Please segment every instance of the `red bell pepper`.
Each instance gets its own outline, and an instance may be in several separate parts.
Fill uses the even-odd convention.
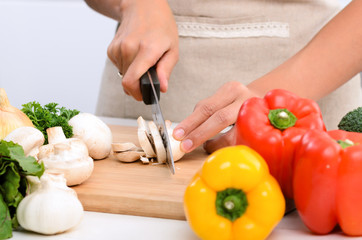
[[[320,234],[326,234],[330,232],[339,224],[343,232],[349,235],[362,236],[362,133],[349,132],[338,130],[327,132],[312,130],[303,136],[301,143],[296,152],[296,160],[295,173],[293,182],[294,190],[294,201],[300,216],[307,227],[313,232]]]
[[[325,131],[325,127],[319,107],[317,103],[309,99],[301,98],[294,94],[288,91],[279,89],[269,91],[263,98],[254,97],[247,100],[241,105],[236,124],[237,133],[236,136],[236,144],[241,144],[249,146],[258,152],[267,161],[271,173],[278,181],[283,191],[284,195],[288,198],[293,198],[292,179],[294,164],[294,156],[295,148],[304,134],[310,129],[319,129]]]

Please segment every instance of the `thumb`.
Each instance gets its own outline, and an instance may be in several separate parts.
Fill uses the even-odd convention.
[[[203,147],[208,154],[209,152],[209,154],[221,148],[229,146],[232,146],[236,144],[236,129],[237,128],[233,127],[228,132],[224,133],[213,139],[209,140],[204,143]]]

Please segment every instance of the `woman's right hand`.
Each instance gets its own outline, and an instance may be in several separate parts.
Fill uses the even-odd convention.
[[[126,94],[133,96],[137,100],[142,100],[139,84],[139,79],[149,68],[157,63],[156,70],[159,78],[161,91],[166,92],[170,75],[173,68],[177,62],[179,54],[178,45],[178,35],[177,26],[170,8],[166,0],[123,0],[121,6],[122,15],[120,21],[120,25],[114,38],[108,48],[107,54],[110,59],[115,65],[123,76],[122,81],[122,85]]]

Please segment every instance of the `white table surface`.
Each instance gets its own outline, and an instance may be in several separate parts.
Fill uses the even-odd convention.
[[[112,240],[124,239],[125,240],[140,240],[144,239],[153,240],[194,240],[198,239],[191,229],[186,221],[125,215],[94,212],[85,211],[83,219],[76,227],[64,233],[51,236],[46,236],[21,230],[13,231],[13,239],[18,240],[48,239],[63,240],[81,240],[85,239],[90,240],[96,239],[99,240],[103,239]],[[273,240],[324,239],[332,240],[339,239],[347,239],[350,238],[344,235],[339,231],[336,231],[330,234],[321,236],[311,234],[307,228],[303,224],[297,212],[295,211],[286,215],[269,236],[267,240]],[[122,119],[102,118],[107,124],[115,124],[133,126],[135,125],[135,120]],[[362,237],[355,237],[351,239],[362,239]]]

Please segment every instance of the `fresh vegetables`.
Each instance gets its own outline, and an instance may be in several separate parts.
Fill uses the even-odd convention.
[[[0,142],[0,239],[10,238],[12,235],[12,229],[18,226],[16,214],[16,210],[20,202],[25,196],[27,192],[28,183],[27,182],[26,176],[29,175],[40,177],[44,171],[44,165],[37,163],[36,159],[32,157],[25,157],[23,149],[20,145],[2,140]]]
[[[339,130],[343,130],[351,132],[358,132],[362,133],[362,107],[358,107],[358,108],[351,111],[346,114],[341,120],[338,125]]]
[[[4,139],[6,141],[11,141],[18,144],[22,146],[25,154],[27,156],[32,156],[36,158],[39,151],[39,147],[43,145],[45,139],[41,131],[33,127],[19,127],[8,134]]]
[[[89,113],[79,113],[68,121],[69,125],[72,126],[74,135],[72,136],[75,138],[81,139],[87,146],[89,152],[89,156],[95,159],[103,159],[107,157],[111,151],[112,138],[112,134],[110,129],[101,119],[94,115]]]
[[[51,103],[47,104],[42,107],[40,103],[34,101],[21,105],[24,107],[20,110],[25,113],[30,119],[33,122],[34,126],[42,132],[45,138],[45,145],[48,141],[48,137],[46,133],[46,129],[51,127],[58,126],[62,127],[66,137],[68,138],[73,136],[73,132],[72,127],[67,122],[75,115],[79,114],[79,110],[71,110],[64,107],[58,107],[58,103]]]
[[[307,130],[312,129],[326,130],[319,107],[316,102],[308,99],[301,98],[288,91],[279,89],[275,89],[267,93],[264,98],[251,98],[245,101],[240,109],[236,124],[237,132],[236,143],[246,145],[257,151],[267,162],[271,173],[278,181],[286,197],[293,198],[292,180],[294,163],[294,154],[296,146]]]
[[[294,198],[296,206],[301,217],[306,226],[312,231],[319,234],[326,234],[331,232],[338,223],[344,233],[353,236],[362,236],[362,133],[349,132],[338,130],[327,132],[312,130],[303,135],[300,146],[296,152],[296,163],[294,181]]]
[[[17,214],[20,225],[25,229],[39,233],[46,234],[54,234],[64,232],[78,224],[81,220],[83,215],[83,207],[77,197],[76,192],[72,189],[66,186],[66,181],[62,174],[58,174],[52,173],[47,170],[40,179],[31,179],[33,185],[30,187],[31,193],[24,198],[20,203],[17,209]]]
[[[112,144],[113,155],[119,160],[123,162],[132,162],[140,160],[144,163],[148,163],[154,159],[156,159],[158,163],[166,163],[166,152],[160,132],[156,125],[153,121],[145,121],[141,116],[137,118],[138,128],[137,133],[138,137],[138,141],[141,148],[137,147],[132,142],[116,143]],[[170,142],[170,146],[172,151],[173,159],[175,162],[179,160],[184,156],[185,152],[182,151],[180,146],[181,142],[173,138],[172,134],[173,130],[171,127],[172,125],[171,121],[167,120],[165,122]]]
[[[196,235],[202,239],[215,239],[219,240],[228,239],[265,239],[282,218],[285,210],[285,201],[280,188],[277,182],[269,173],[267,164],[259,154],[247,146],[234,146],[220,149],[209,156],[206,160],[201,169],[193,178],[190,184],[188,185],[184,195],[184,207],[187,220]]]
[[[93,159],[89,156],[87,147],[85,143],[80,139],[74,138],[66,138],[63,132],[61,127],[53,127],[47,129],[49,144],[41,146],[39,149],[38,159],[44,163],[46,169],[52,171],[64,174],[65,179],[68,186],[79,185],[90,177],[93,171],[94,165]]]
[[[19,127],[25,126],[29,126],[33,127],[33,125],[29,118],[22,112],[18,109],[10,105],[8,98],[4,89],[0,87],[0,140],[7,136],[10,132]]]

